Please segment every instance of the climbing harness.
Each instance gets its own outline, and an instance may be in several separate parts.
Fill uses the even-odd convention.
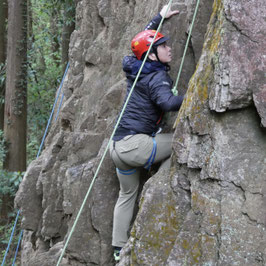
[[[149,170],[154,162],[157,150],[157,144],[155,138],[152,138],[153,142],[153,149],[151,154],[147,162],[144,166],[145,169],[148,170]]]
[[[112,140],[115,133],[122,117],[124,113],[126,107],[128,103],[132,93],[139,78],[141,72],[150,52],[152,48],[153,44],[165,18],[166,13],[167,14],[170,7],[172,3],[172,0],[170,0],[167,9],[162,18],[155,35],[154,36],[140,68],[133,84],[129,92],[128,96],[117,120],[117,121],[106,148],[101,159],[99,164],[93,177],[89,187],[82,203],[77,215],[75,219],[72,227],[69,233],[64,246],[62,250],[59,258],[57,262],[56,266],[59,266],[64,255],[69,242],[71,238],[76,226],[87,200],[100,169],[104,159],[106,155]],[[188,37],[190,38],[199,4],[200,0],[197,0],[197,4],[195,10],[192,22],[190,28],[189,36]],[[179,80],[180,75],[183,65],[183,61],[185,60],[182,60],[182,64],[180,68],[176,84],[172,91],[175,96],[177,93],[177,91],[176,87]],[[186,52],[189,41],[187,41],[187,44],[184,53]],[[183,54],[183,58],[185,57]]]
[[[150,156],[147,161],[143,167],[147,170],[149,170],[154,162],[156,156],[157,148],[157,144],[155,139],[154,137],[152,138],[153,142],[153,148]],[[131,175],[135,173],[136,173],[137,169],[135,168],[127,170],[122,170],[118,168],[116,168],[118,172],[119,173],[123,175]],[[122,162],[124,160],[122,160],[119,158]],[[117,156],[119,157],[118,153]]]
[[[64,80],[68,71],[69,67],[69,63],[68,63],[65,70],[64,75],[60,84],[59,88],[53,107],[47,124],[46,129],[44,134],[37,154],[36,159],[38,158],[42,150],[47,133],[52,120],[53,115],[63,86]],[[5,252],[4,258],[2,262],[1,266],[4,266],[5,261],[11,245],[18,219],[20,214],[20,210],[18,210],[17,214],[13,227],[12,231],[7,248]],[[23,230],[21,230],[17,246],[15,255],[12,266],[16,264],[15,263],[18,251],[23,234]],[[57,113],[55,118],[55,122],[56,122],[59,114],[60,109],[62,105],[64,94],[63,92],[61,98],[57,111]]]
[[[118,168],[116,168],[118,172],[119,173],[123,175],[131,175],[135,173],[136,173],[137,169],[136,171],[136,168],[128,170],[122,170]]]

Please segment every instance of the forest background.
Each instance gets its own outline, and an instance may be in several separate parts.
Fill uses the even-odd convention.
[[[68,51],[70,36],[75,28],[75,8],[78,0],[0,0],[0,261],[2,261],[8,243],[15,217],[17,212],[14,208],[13,200],[24,173],[30,162],[35,159],[38,151],[53,104],[56,92],[60,83],[68,61]],[[19,226],[6,260],[6,265],[11,265],[20,231]]]

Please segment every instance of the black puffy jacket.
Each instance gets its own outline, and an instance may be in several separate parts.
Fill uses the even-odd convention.
[[[171,111],[178,111],[183,101],[183,96],[174,96],[171,91],[173,82],[168,74],[169,67],[157,61],[147,61],[145,64],[141,74],[137,82],[118,127],[114,136],[113,140],[117,141],[121,139],[126,135],[142,133],[144,134],[153,135],[158,129],[164,112]],[[137,59],[135,56],[126,56],[123,61],[123,70],[125,71],[128,83],[127,86],[127,96],[133,84],[139,69],[143,61]]]

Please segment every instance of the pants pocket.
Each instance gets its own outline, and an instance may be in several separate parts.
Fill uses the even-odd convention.
[[[139,143],[138,139],[134,138],[135,135],[130,135],[123,138],[123,139],[116,143],[116,148],[119,153],[125,153],[138,149],[139,145]]]
[[[128,139],[124,139],[116,143],[116,151],[117,151],[120,158],[127,164],[134,167],[139,167],[145,165],[151,154],[153,146],[153,142],[151,137],[147,135],[143,134],[138,134],[133,136],[133,137]]]

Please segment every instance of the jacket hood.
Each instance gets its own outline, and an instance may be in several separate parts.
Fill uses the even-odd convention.
[[[138,60],[135,56],[125,56],[123,60],[123,69],[126,74],[127,77],[132,79],[135,78],[143,62],[142,60]],[[149,74],[156,71],[162,70],[167,71],[169,70],[169,66],[165,65],[160,62],[154,61],[146,61],[142,69],[141,73],[140,78],[144,76],[143,74]]]

